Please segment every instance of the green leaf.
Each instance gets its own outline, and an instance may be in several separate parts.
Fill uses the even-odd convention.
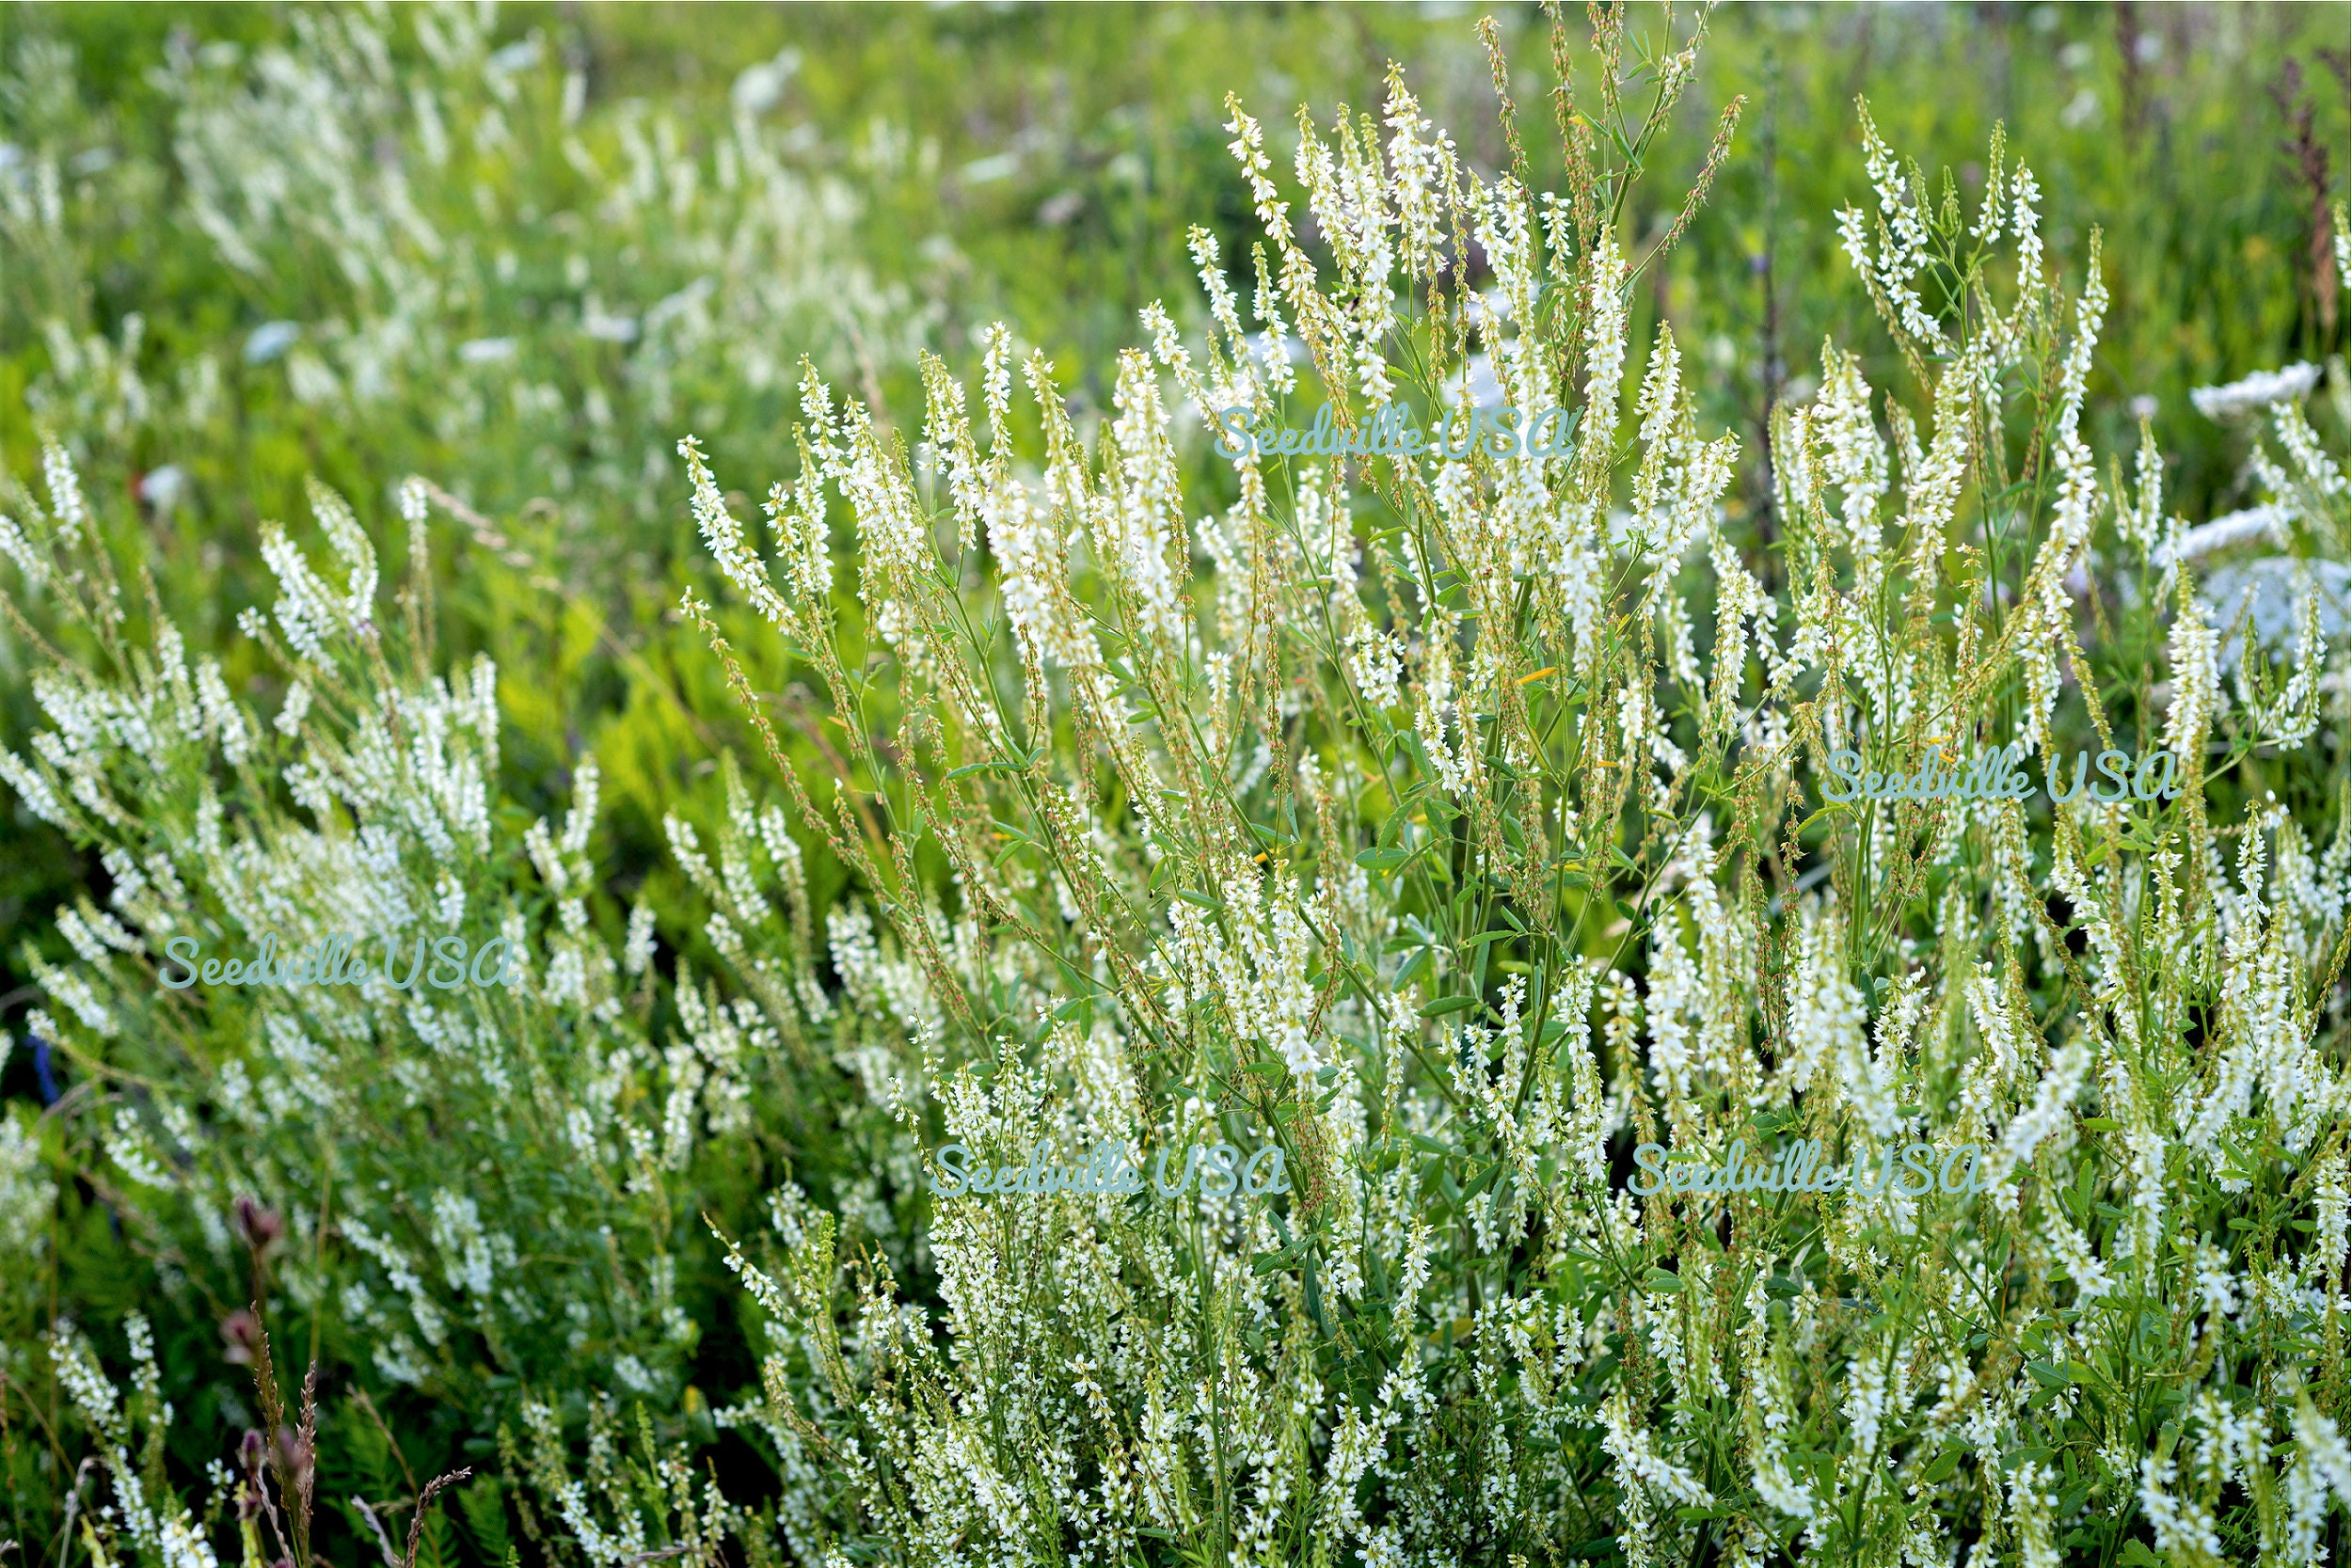
[[[1359,851],[1355,858],[1355,863],[1370,870],[1393,870],[1406,864],[1411,858],[1410,852],[1400,848],[1377,848]]]
[[[1961,1452],[1957,1449],[1947,1449],[1931,1462],[1923,1473],[1922,1479],[1929,1483],[1940,1482],[1952,1475],[1957,1468],[1961,1458]]]
[[[1458,995],[1442,998],[1420,1009],[1419,1016],[1424,1019],[1433,1019],[1467,1010],[1480,1005],[1478,999],[1470,996]]]
[[[2028,1373],[2040,1384],[2048,1388],[2062,1388],[2069,1386],[2069,1379],[2063,1371],[2048,1363],[2038,1361],[2027,1361],[2026,1368]]]
[[[2118,1119],[2103,1117],[2082,1117],[2079,1124],[2085,1130],[2099,1132],[2111,1132],[2121,1130],[2122,1124]]]
[[[971,764],[957,768],[946,775],[946,780],[952,781],[981,773],[1010,772],[1019,772],[1023,765],[1009,761],[998,759]]]
[[[1210,895],[1191,889],[1179,889],[1176,896],[1196,906],[1214,912],[1221,910],[1221,903]]]
[[[495,1478],[484,1475],[471,1486],[459,1489],[457,1498],[468,1534],[471,1536],[481,1561],[510,1561],[515,1551],[506,1524],[501,1493]]]
[[[1645,1283],[1651,1291],[1660,1291],[1679,1294],[1686,1291],[1686,1283],[1678,1274],[1654,1267],[1649,1270]]]
[[[2115,1560],[2120,1568],[2163,1568],[2163,1562],[2147,1544],[2135,1539],[2126,1541]]]
[[[2097,1172],[2093,1162],[2087,1160],[2081,1164],[2075,1185],[2068,1194],[2072,1212],[2078,1223],[2084,1221],[2090,1212],[2092,1190]]]

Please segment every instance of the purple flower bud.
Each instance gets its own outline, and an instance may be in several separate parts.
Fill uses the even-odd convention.
[[[221,1323],[221,1332],[227,1346],[223,1355],[231,1364],[247,1365],[252,1363],[262,1337],[261,1324],[253,1313],[245,1307],[231,1312]]]
[[[240,1241],[256,1253],[264,1253],[271,1249],[284,1234],[284,1222],[278,1213],[249,1196],[241,1196],[235,1199],[233,1210],[233,1225]]]

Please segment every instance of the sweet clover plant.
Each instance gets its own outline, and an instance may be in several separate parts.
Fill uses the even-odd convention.
[[[1391,69],[1377,112],[1302,117],[1287,169],[1238,97],[1225,126],[1250,216],[1246,253],[1194,229],[1201,302],[1151,306],[1112,366],[1065,367],[994,327],[969,370],[926,355],[920,419],[805,365],[768,473],[721,475],[680,409],[675,494],[725,588],[677,601],[739,704],[751,763],[721,756],[724,827],[663,824],[702,929],[667,932],[600,882],[597,765],[579,758],[561,816],[536,816],[501,786],[498,671],[437,650],[432,533],[480,515],[421,478],[381,517],[313,483],[318,550],[261,528],[277,599],[240,626],[274,675],[272,713],[187,643],[59,441],[0,504],[10,625],[37,651],[43,726],[0,778],[105,872],[55,920],[74,959],[40,959],[27,1036],[72,1085],[40,1123],[0,1117],[0,1243],[35,1252],[67,1169],[135,1241],[164,1299],[256,1374],[203,1508],[183,1499],[148,1318],[128,1319],[132,1394],[25,1284],[1,1283],[11,1390],[45,1368],[89,1443],[60,1538],[99,1562],[311,1561],[313,1510],[341,1509],[393,1568],[454,1552],[431,1501],[455,1497],[476,1556],[585,1562],[932,1563],[2320,1564],[2352,1546],[2352,837],[2347,374],[2341,357],[2196,391],[2202,414],[2237,423],[2258,505],[2202,522],[2175,515],[2151,423],[2132,451],[2094,451],[2083,417],[2123,254],[2047,245],[2042,184],[1997,132],[1969,189],[1901,158],[1856,104],[1861,160],[1837,230],[1876,317],[1821,346],[1817,385],[1772,410],[1765,459],[1700,420],[1675,327],[1636,341],[1631,302],[1704,201],[1743,110],[1732,102],[1673,222],[1637,235],[1627,198],[1693,77],[1698,32],[1653,44],[1597,8],[1585,61],[1556,25],[1553,92],[1523,123],[1490,25],[1506,160],[1481,167]],[[167,943],[301,951],[350,931],[506,942],[503,986],[173,987]],[[302,1365],[349,1369],[355,1409],[476,1411],[480,1469],[339,1501]],[[1498,449],[1216,453],[1225,425],[1359,429],[1401,404],[1466,425],[1484,408],[1565,409],[1564,440]],[[1849,774],[1938,776],[1996,750],[2027,776],[2081,752],[2170,757],[2169,788],[2116,792],[1824,789]],[[946,1194],[963,1170],[1162,1170],[1203,1149],[1278,1152],[1281,1185],[1062,1180]],[[1802,1168],[1968,1170],[1964,1184],[1668,1179],[1802,1147]],[[696,1346],[723,1321],[748,1349],[732,1387],[702,1387]],[[1525,141],[1556,133],[1565,177],[1540,190]],[[1068,388],[1089,371],[1112,391],[1101,418],[1073,416]],[[808,891],[820,854],[852,883],[827,906]],[[387,594],[377,552],[397,534],[410,564]],[[721,481],[768,483],[759,521]]]

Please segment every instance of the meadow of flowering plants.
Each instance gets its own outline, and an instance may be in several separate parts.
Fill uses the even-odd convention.
[[[0,15],[0,455],[21,472],[38,467],[43,425],[72,451],[106,523],[138,531],[166,606],[232,686],[272,702],[277,679],[232,623],[273,592],[257,522],[306,517],[312,478],[381,514],[406,475],[426,473],[481,518],[434,538],[443,633],[501,670],[505,782],[534,813],[557,812],[580,749],[603,762],[602,878],[710,961],[660,825],[674,808],[708,826],[725,809],[712,760],[735,728],[723,686],[674,609],[679,579],[700,575],[674,443],[691,427],[723,472],[758,473],[790,420],[801,354],[898,425],[923,406],[916,351],[930,346],[970,377],[990,322],[1055,355],[1078,421],[1107,411],[1137,308],[1159,299],[1192,331],[1204,322],[1183,235],[1200,223],[1220,236],[1229,280],[1250,292],[1248,194],[1225,149],[1228,90],[1262,104],[1377,103],[1392,58],[1471,165],[1490,173],[1509,161],[1472,16],[1439,4],[1341,8],[410,6],[405,8],[24,4]],[[1894,358],[1837,245],[1862,90],[1892,139],[1973,186],[1994,121],[2034,150],[2051,200],[2053,249],[2074,256],[2092,222],[2134,265],[2114,296],[2084,419],[2092,439],[2131,440],[2135,398],[2156,400],[2170,487],[2194,517],[2251,503],[2240,444],[2185,405],[2186,388],[2329,353],[2341,321],[2326,219],[2345,161],[2339,17],[2328,6],[1751,6],[1714,15],[1698,93],[1659,128],[1645,156],[1661,167],[1695,166],[1715,133],[1710,105],[1745,94],[1748,111],[1713,200],[1628,298],[1634,341],[1674,323],[1701,419],[1741,435],[1746,459],[1725,512],[1744,539],[1750,498],[1769,496],[1769,408],[1811,395],[1816,343],[1834,330],[1875,368]],[[52,960],[67,954],[48,917],[90,874],[59,836],[24,813],[0,819],[0,925],[26,924]],[[1532,7],[1497,13],[1520,99],[1545,91],[1545,19]],[[4,629],[0,740],[20,750],[40,719]],[[1625,204],[1627,245],[1650,244],[1684,214],[1662,183]],[[0,998],[30,983],[12,943],[0,943]],[[809,873],[822,901],[847,874],[820,850]],[[1534,166],[1556,181],[1561,156],[1537,137]],[[38,1098],[24,1061],[1,1092]]]
[[[2147,412],[2132,440],[2097,446],[2090,390],[2133,261],[2079,214],[2062,248],[2030,154],[1994,129],[1967,180],[1907,157],[1858,101],[1830,226],[1862,300],[1751,441],[1703,416],[1705,362],[1636,309],[1730,166],[1742,103],[1727,103],[1646,230],[1627,218],[1695,82],[1704,23],[1597,9],[1517,39],[1549,55],[1549,91],[1527,96],[1491,24],[1499,158],[1471,159],[1393,65],[1371,108],[1299,116],[1291,156],[1238,96],[1223,111],[1247,222],[1188,233],[1197,301],[1150,305],[1108,364],[1070,366],[988,326],[961,366],[906,345],[923,413],[888,417],[880,370],[827,371],[713,327],[721,385],[793,384],[788,429],[721,446],[698,409],[640,391],[675,428],[667,505],[705,551],[668,590],[747,747],[711,755],[715,810],[662,818],[672,907],[613,896],[595,756],[526,791],[501,762],[513,679],[443,632],[447,538],[499,525],[428,472],[379,505],[311,480],[303,528],[252,531],[272,591],[235,619],[243,681],[167,606],[139,519],[86,477],[58,403],[33,465],[0,490],[7,624],[40,718],[0,780],[88,863],[24,1016],[48,1109],[1,1117],[0,1303],[4,1549],[57,1563],[930,1563],[2319,1564],[2352,1554],[2352,381],[2332,311],[2318,360],[2245,365],[2185,396],[2242,473],[2245,506],[2185,515]],[[166,987],[166,942],[245,952],[269,931],[290,952],[353,931],[372,960],[425,936],[506,941],[512,986]],[[1220,417],[1304,428],[1326,404],[1337,423],[1562,406],[1575,424],[1551,455],[1215,456]],[[1982,1190],[1637,1183],[1641,1145],[1691,1171],[1803,1146],[1855,1169],[1911,1145],[1968,1164]],[[2004,747],[2042,793],[1835,802],[1833,756],[1910,777]],[[1136,1192],[936,1193],[946,1143],[982,1165],[1074,1164],[1106,1143],[1154,1179]],[[2173,791],[2059,787],[2078,753],[2169,756]],[[1215,1145],[1280,1155],[1281,1191],[1164,1176]],[[361,330],[320,372],[358,397]],[[2323,261],[2352,284],[2343,206]]]

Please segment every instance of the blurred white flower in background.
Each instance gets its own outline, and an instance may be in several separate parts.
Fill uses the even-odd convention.
[[[2312,364],[2299,362],[2274,372],[2261,372],[2223,386],[2193,388],[2190,394],[2192,404],[2201,413],[2216,420],[2229,420],[2281,402],[2297,401],[2309,393],[2317,383],[2319,372]]]
[[[301,326],[296,323],[279,320],[264,323],[247,337],[243,352],[246,363],[256,365],[267,363],[282,356],[299,337]]]
[[[2159,546],[2150,557],[2157,566],[2168,566],[2257,538],[2267,537],[2282,547],[2287,542],[2288,515],[2280,507],[2265,504],[2233,512],[2188,530],[2174,545]]]
[[[765,114],[780,102],[790,80],[800,67],[802,56],[800,50],[787,47],[771,60],[751,65],[739,74],[730,91],[731,103],[740,113],[755,118]]]
[[[176,464],[167,463],[143,474],[137,482],[137,497],[160,512],[170,512],[185,491],[187,477],[184,470]]]

